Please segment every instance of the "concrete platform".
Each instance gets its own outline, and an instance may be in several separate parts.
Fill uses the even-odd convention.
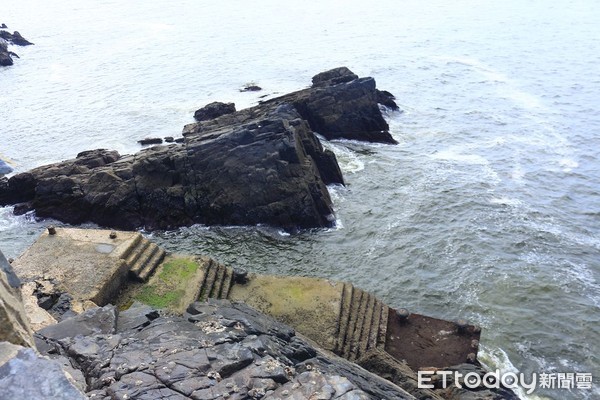
[[[211,298],[241,301],[291,326],[326,349],[352,361],[370,365],[377,370],[379,361],[385,360],[385,368],[400,369],[406,364],[414,370],[421,368],[443,368],[467,362],[475,363],[481,330],[471,325],[460,326],[452,322],[415,314],[404,318],[371,294],[350,284],[306,277],[266,276],[229,268],[207,257],[187,260],[169,257],[168,262],[161,264],[165,255],[164,251],[137,232],[56,228],[54,234],[45,233],[20,257],[12,265],[18,276],[25,281],[43,277],[54,278],[62,289],[81,301],[90,300],[99,305],[123,303],[127,287],[135,287],[139,297],[156,306],[169,308],[175,312],[181,312],[186,302]]]
[[[12,265],[17,275],[24,281],[45,277],[55,280],[62,289],[72,295],[74,299],[84,301],[89,300],[101,306],[113,301],[128,278],[130,271],[136,266],[146,253],[143,244],[149,242],[138,232],[130,232],[103,230],[64,228],[55,228],[53,235],[46,230]],[[153,248],[151,256],[145,258],[149,259],[157,253]],[[111,233],[117,233],[114,238]]]

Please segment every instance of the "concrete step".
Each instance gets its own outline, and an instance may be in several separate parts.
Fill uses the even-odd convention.
[[[152,256],[141,270],[138,275],[138,279],[146,283],[150,277],[161,263],[165,256],[165,250],[159,248]]]
[[[126,260],[133,252],[138,246],[142,240],[144,238],[143,237],[140,233],[136,233],[133,239],[129,245],[125,250],[121,256],[121,259]]]
[[[365,292],[357,288],[354,288],[350,308],[350,312],[349,319],[348,328],[343,348],[341,355],[347,359],[351,359],[351,355],[353,352],[353,344],[354,334],[356,330],[359,323],[359,319],[361,318],[360,311],[360,306],[364,296]]]
[[[131,251],[129,255],[126,259],[126,262],[129,267],[132,268],[138,260],[144,253],[147,249],[150,246],[151,242],[140,235],[141,239],[139,240],[137,244]]]
[[[352,302],[352,298],[354,289],[353,285],[344,282],[342,292],[342,297],[340,303],[340,310],[338,316],[337,336],[336,343],[334,350],[338,354],[342,354],[347,335],[351,311]]]
[[[225,275],[226,269],[223,265],[217,263],[216,266],[216,271],[215,276],[214,283],[212,286],[209,297],[212,298],[219,298],[219,296]]]
[[[234,269],[225,267],[225,274],[222,281],[221,288],[219,294],[219,298],[223,299],[227,299],[229,295],[229,292],[233,283],[233,270]]]
[[[363,321],[361,325],[361,331],[359,336],[357,340],[357,350],[355,354],[355,359],[359,358],[368,350],[369,339],[375,313],[375,308],[377,301],[376,297],[368,292],[364,313],[364,317]]]
[[[359,304],[357,312],[357,316],[354,331],[350,341],[349,351],[347,354],[347,358],[352,361],[358,359],[360,351],[361,338],[364,330],[366,316],[367,316],[370,300],[372,296],[367,292],[361,290],[361,295]]]
[[[373,317],[371,322],[368,336],[366,340],[366,345],[365,352],[376,348],[383,311],[383,306],[387,307],[380,300],[376,299],[373,312]]]
[[[133,275],[137,279],[143,281],[140,276],[141,273],[152,257],[159,251],[159,247],[154,243],[149,242],[150,244],[145,247],[144,251],[137,255],[135,263],[132,266],[131,263],[130,274]]]
[[[215,279],[217,271],[218,264],[214,261],[210,259],[206,268],[201,288],[199,294],[198,300],[202,301],[206,301],[210,296],[210,294],[215,283]]]
[[[380,320],[379,325],[379,331],[377,337],[377,343],[376,347],[382,350],[386,349],[385,348],[387,332],[389,313],[390,310],[388,306],[382,303],[382,308]]]

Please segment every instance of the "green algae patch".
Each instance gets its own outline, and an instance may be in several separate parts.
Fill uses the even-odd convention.
[[[131,301],[138,301],[155,308],[164,309],[179,313],[184,311],[188,304],[196,300],[203,277],[203,269],[199,267],[203,264],[203,260],[189,257],[169,256],[165,260],[159,267],[147,284],[137,286],[130,295]]]

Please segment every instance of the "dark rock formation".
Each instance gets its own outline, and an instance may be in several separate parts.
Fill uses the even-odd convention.
[[[83,400],[88,399],[68,378],[59,362],[42,357],[32,349],[14,345],[6,342],[0,342],[0,399],[45,399],[68,400]]]
[[[13,61],[12,57],[19,58],[18,55],[8,50],[7,46],[9,43],[20,46],[34,45],[27,40],[17,31],[11,34],[10,32],[4,30],[0,30],[0,66],[8,66],[13,65]],[[5,29],[7,28],[5,24],[0,25],[0,29]]]
[[[322,135],[328,139],[346,139],[393,144],[397,143],[389,133],[389,126],[383,118],[378,106],[378,102],[383,99],[376,87],[375,81],[372,77],[360,78],[345,67],[341,67],[321,73],[313,77],[313,87],[265,101],[258,107],[271,107],[284,103],[290,103],[308,123],[313,131]]]
[[[13,65],[13,60],[11,57],[11,52],[9,52],[7,47],[7,43],[4,39],[0,38],[0,66],[8,66]]]
[[[194,118],[198,121],[203,121],[213,119],[219,117],[223,115],[234,113],[236,111],[235,104],[233,103],[212,102],[201,108],[197,110],[194,114]]]
[[[41,167],[0,181],[0,205],[23,203],[15,208],[20,213],[34,209],[38,217],[50,217],[74,224],[90,221],[109,227],[127,229],[142,227],[149,229],[167,229],[196,223],[234,225],[252,225],[262,223],[294,230],[298,228],[327,227],[333,224],[331,199],[325,185],[333,183],[344,184],[341,173],[333,152],[323,149],[313,130],[329,138],[345,138],[390,143],[395,143],[381,114],[376,100],[383,95],[376,89],[374,78],[358,78],[344,67],[318,75],[315,79],[316,86],[267,101],[249,109],[232,112],[234,105],[208,105],[200,117],[205,120],[184,127],[184,144],[145,149],[133,156],[120,157],[116,152],[98,150],[82,153],[76,159]]]
[[[262,89],[262,88],[256,85],[247,85],[243,87],[245,88],[240,89],[240,92],[246,92],[257,91],[261,91]]]
[[[12,39],[10,39],[14,45],[23,46],[33,45],[34,44],[30,42],[24,38],[23,37],[18,31],[14,31],[12,35]]]
[[[102,321],[94,317],[85,317],[90,324],[97,320],[99,328],[87,334],[75,328],[66,336],[63,328],[58,336],[40,333],[37,338],[45,344],[46,354],[65,365],[73,365],[71,374],[85,389],[86,395],[93,399],[125,398],[138,399],[209,399],[312,398],[319,393],[319,399],[414,399],[411,395],[394,385],[338,357],[324,353],[296,335],[292,329],[244,305],[223,301],[192,304],[184,317],[160,317],[146,306],[135,306],[118,316],[116,328],[106,331]]]
[[[316,75],[312,78],[313,87],[322,87],[331,86],[352,81],[360,78],[346,67],[340,67],[334,69],[323,72]]]
[[[158,144],[162,144],[163,143],[163,139],[159,138],[145,138],[140,140],[137,142],[143,146],[148,145]]]

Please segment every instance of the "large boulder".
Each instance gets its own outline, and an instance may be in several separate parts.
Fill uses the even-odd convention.
[[[329,138],[343,138],[395,144],[377,103],[381,96],[373,78],[358,78],[346,67],[317,76],[313,87],[270,100],[251,108],[234,112],[233,104],[215,103],[206,107],[200,122],[185,126],[183,146],[176,144],[145,149],[133,156],[122,156],[104,149],[80,153],[76,159],[45,166],[0,181],[0,205],[19,204],[15,209],[19,214],[34,209],[38,217],[50,217],[73,224],[91,221],[104,226],[122,229],[166,229],[198,223],[206,224],[241,225],[267,224],[293,230],[300,228],[328,227],[334,224],[332,203],[326,185],[344,183],[341,172],[333,152],[323,149],[314,132]]]
[[[88,398],[74,384],[72,376],[66,374],[59,362],[39,355],[32,349],[19,346],[5,342],[0,342],[0,399],[44,399],[67,400],[84,400]]]
[[[281,108],[271,113],[255,115],[238,124],[206,126],[201,132],[186,135],[184,144],[155,147],[143,150],[134,156],[119,157],[115,152],[100,150],[80,154],[76,159],[46,166],[0,181],[0,204],[28,203],[19,210],[35,209],[37,217],[50,217],[74,224],[90,221],[113,228],[130,229],[144,226],[148,229],[164,229],[197,223],[235,225],[264,223],[289,229],[330,226],[333,222],[332,204],[325,182],[341,182],[341,175],[333,154],[324,151],[305,121],[292,109]]]
[[[233,103],[212,102],[201,108],[197,110],[194,114],[194,118],[198,121],[203,121],[213,119],[219,117],[223,115],[234,113],[236,111],[235,104]]]

